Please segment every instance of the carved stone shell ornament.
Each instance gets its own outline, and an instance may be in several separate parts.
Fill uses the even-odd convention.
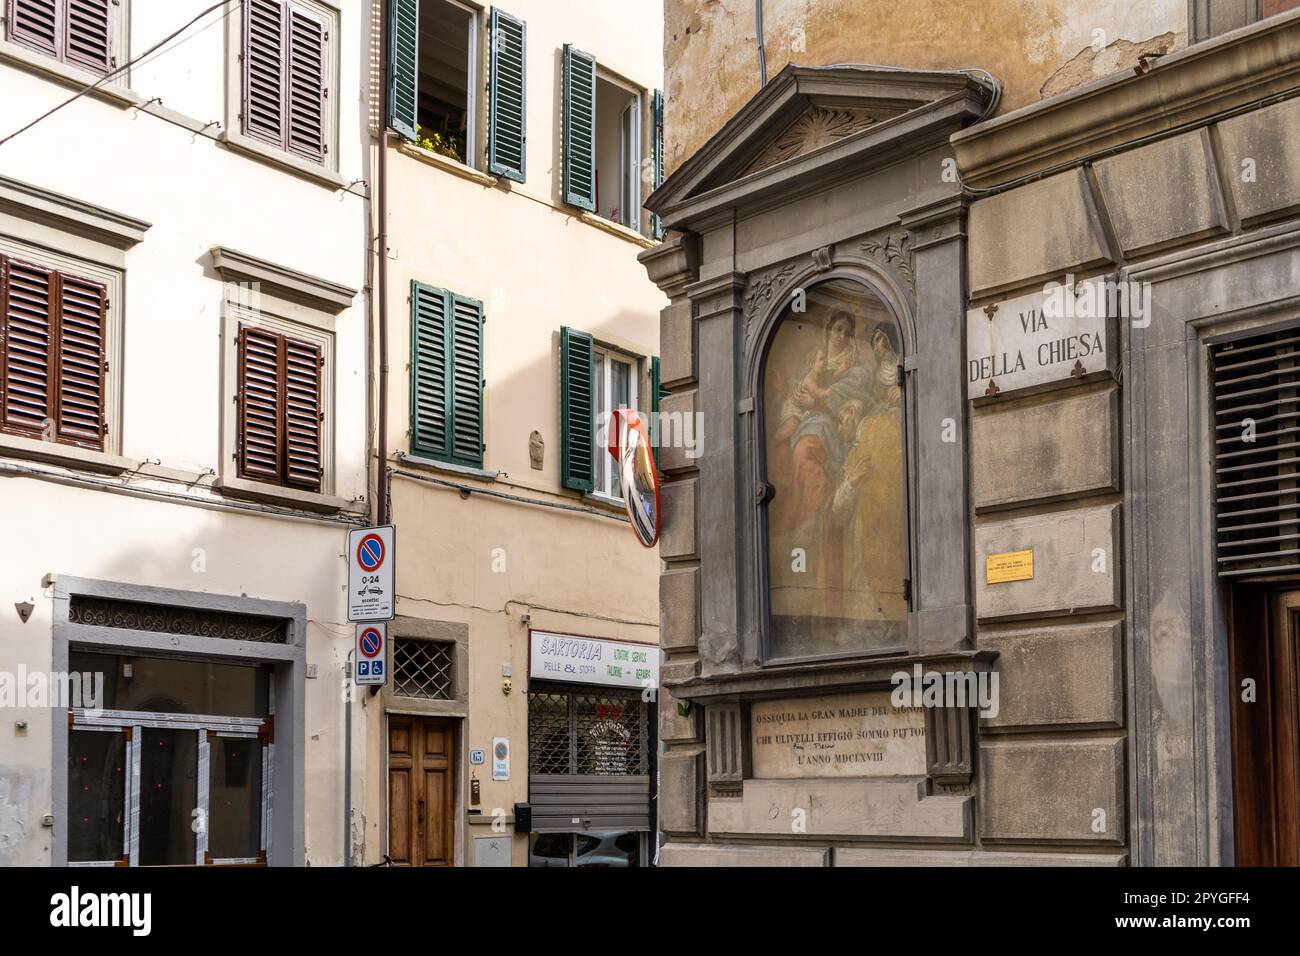
[[[770,144],[751,165],[746,173],[753,173],[833,143],[862,131],[876,122],[878,117],[865,110],[834,109],[813,106]]]

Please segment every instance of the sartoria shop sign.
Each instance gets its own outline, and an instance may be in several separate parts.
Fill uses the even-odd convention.
[[[1119,288],[1103,276],[1075,282],[1070,276],[1065,283],[1048,283],[1041,291],[971,309],[967,313],[967,386],[969,399],[991,397],[1049,383],[1114,371],[1115,348],[1113,315],[1125,310],[1128,302],[1117,302]]]
[[[530,637],[530,677],[537,679],[621,687],[658,688],[660,653],[658,646],[614,641],[539,631],[532,631]]]
[[[755,778],[856,777],[881,777],[924,774],[926,770],[924,715],[919,707],[895,708],[888,691],[756,702],[751,706],[752,764]]]

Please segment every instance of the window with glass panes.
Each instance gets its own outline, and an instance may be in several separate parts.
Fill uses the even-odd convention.
[[[637,367],[635,360],[615,352],[597,349],[594,353],[595,406],[596,418],[594,457],[594,494],[621,499],[622,489],[617,464],[607,451],[612,410],[626,408],[637,409]]]

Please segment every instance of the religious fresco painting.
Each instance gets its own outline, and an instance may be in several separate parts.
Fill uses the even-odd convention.
[[[886,305],[863,285],[838,278],[808,289],[802,313],[788,307],[771,342],[763,373],[765,477],[774,490],[767,506],[769,585],[769,657],[781,658],[853,653],[901,646],[907,642],[904,579],[908,576],[902,395],[898,378],[901,350],[897,326]]]

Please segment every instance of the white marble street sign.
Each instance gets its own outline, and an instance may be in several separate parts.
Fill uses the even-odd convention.
[[[1103,276],[1074,282],[1047,284],[1043,290],[972,309],[967,311],[967,399],[990,397],[1068,379],[1090,377],[1101,372],[1113,372],[1116,349],[1113,316],[1117,312],[1117,287]],[[1118,293],[1128,291],[1121,286]]]

